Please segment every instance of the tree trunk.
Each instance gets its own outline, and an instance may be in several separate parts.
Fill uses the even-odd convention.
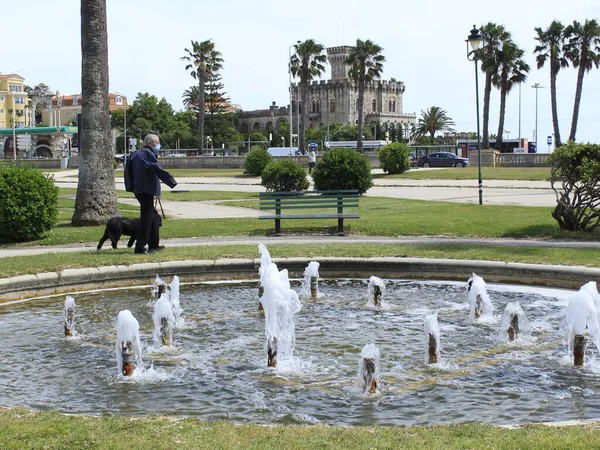
[[[489,119],[490,101],[492,84],[491,80],[492,76],[491,73],[486,72],[484,92],[483,109],[482,139],[482,148],[487,149],[490,147],[489,142]]]
[[[360,80],[358,83],[358,90],[357,113],[358,116],[357,121],[357,150],[362,153],[363,151],[363,140],[362,136],[363,132],[363,114],[364,104],[365,82]]]
[[[308,81],[301,81],[299,84],[299,90],[300,96],[299,101],[300,111],[298,119],[299,121],[299,130],[298,143],[299,151],[303,154],[305,154],[305,139],[306,117],[306,108],[308,101],[307,97],[308,85]]]
[[[583,62],[587,56],[586,52],[582,52],[579,67],[577,79],[577,84],[575,98],[574,103],[572,120],[571,129],[569,137],[569,140],[575,142],[579,110],[581,100],[583,79],[584,78],[585,68]]]
[[[554,133],[555,141],[555,146],[559,147],[562,145],[559,128],[559,122],[557,108],[556,83],[557,76],[557,72],[552,69],[557,63],[551,60],[551,75],[550,82],[551,104],[552,116]]]
[[[500,81],[502,82],[500,92],[500,104],[499,119],[498,130],[496,138],[496,143],[495,148],[499,151],[501,151],[501,147],[503,140],[503,130],[505,118],[506,98],[507,94],[506,89],[506,81],[504,78]]]
[[[203,154],[204,144],[204,131],[205,109],[205,78],[203,74],[199,74],[198,78],[199,88],[199,95],[198,118],[198,131],[199,135],[198,142],[198,150],[200,154]]]
[[[81,38],[82,60],[82,109],[81,116],[79,177],[72,224],[79,226],[104,224],[110,218],[119,214],[116,192],[113,153],[111,134],[108,93],[109,85],[106,0],[81,0]]]

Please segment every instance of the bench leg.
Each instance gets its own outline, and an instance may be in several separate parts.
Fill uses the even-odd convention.
[[[275,219],[275,234],[278,235],[280,234],[280,219]]]
[[[343,218],[338,218],[337,234],[340,235],[344,235]]]

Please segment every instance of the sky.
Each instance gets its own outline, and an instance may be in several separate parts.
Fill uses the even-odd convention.
[[[600,3],[596,0],[507,0],[500,2],[424,0],[413,2],[383,0],[373,3],[354,0],[305,0],[301,2],[285,0],[107,0],[110,91],[126,95],[131,103],[139,92],[148,92],[171,103],[176,110],[182,109],[182,93],[196,82],[185,69],[185,62],[180,59],[192,41],[212,40],[224,58],[223,83],[231,102],[247,110],[268,108],[272,102],[285,107],[289,102],[289,77],[287,67],[291,45],[311,38],[327,47],[354,44],[357,38],[368,39],[382,46],[386,61],[381,79],[394,78],[405,83],[403,112],[417,114],[433,105],[443,108],[454,121],[456,131],[476,132],[476,96],[474,63],[467,60],[466,40],[472,27],[492,21],[504,25],[524,52],[531,71],[519,94],[517,86],[508,96],[504,138],[525,137],[533,141],[537,113],[539,151],[548,151],[547,139],[553,132],[551,115],[548,65],[538,70],[535,61],[535,27],[546,28],[555,19],[568,26],[573,20],[600,19]],[[3,22],[4,43],[0,48],[0,73],[19,73],[30,87],[42,82],[64,95],[81,93],[80,2],[76,0],[29,0],[23,13]],[[585,76],[576,141],[600,143],[600,114],[597,105],[600,95],[600,69],[594,69]],[[558,74],[557,91],[561,138],[566,139],[569,135],[576,82],[576,69],[569,67]],[[500,95],[494,89],[490,109],[490,133],[497,133]],[[480,71],[480,102],[483,94],[483,77]],[[328,66],[323,79],[330,79]],[[535,83],[539,83],[537,105]]]

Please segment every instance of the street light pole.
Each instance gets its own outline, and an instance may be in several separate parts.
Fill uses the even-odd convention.
[[[293,144],[292,142],[293,138],[293,132],[292,125],[293,121],[292,104],[292,81],[291,58],[291,50],[292,46],[289,46],[288,50],[289,56],[288,62],[289,72],[289,117],[290,115],[289,124],[289,129],[290,141],[289,139],[290,147],[290,153],[291,155]]]
[[[535,140],[536,150],[537,152],[538,134],[538,90],[544,87],[539,84],[540,83],[536,83],[531,87],[535,89],[536,97],[535,95],[536,100],[535,119]]]
[[[467,40],[467,59],[470,61],[474,61],[475,65],[475,76],[476,98],[477,130],[477,134],[478,150],[477,154],[478,162],[478,178],[479,200],[479,205],[483,205],[483,185],[481,165],[481,138],[480,129],[479,106],[478,70],[478,54],[477,52],[483,44],[483,38],[474,24],[472,30],[471,30]]]

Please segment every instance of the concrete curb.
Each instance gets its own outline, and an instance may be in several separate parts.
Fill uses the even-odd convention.
[[[282,269],[288,269],[291,278],[301,278],[308,262],[314,260],[320,263],[319,276],[326,278],[367,278],[373,275],[386,278],[466,281],[474,271],[488,282],[530,285],[571,289],[577,289],[588,281],[600,279],[600,269],[575,266],[559,266],[467,260],[429,259],[415,258],[366,258],[317,257],[313,258],[282,258],[272,260]],[[0,303],[37,297],[127,286],[134,280],[136,285],[151,284],[156,276],[165,277],[177,275],[185,282],[198,281],[257,279],[260,259],[219,259],[160,262],[78,269],[67,269],[62,271],[0,279]]]

